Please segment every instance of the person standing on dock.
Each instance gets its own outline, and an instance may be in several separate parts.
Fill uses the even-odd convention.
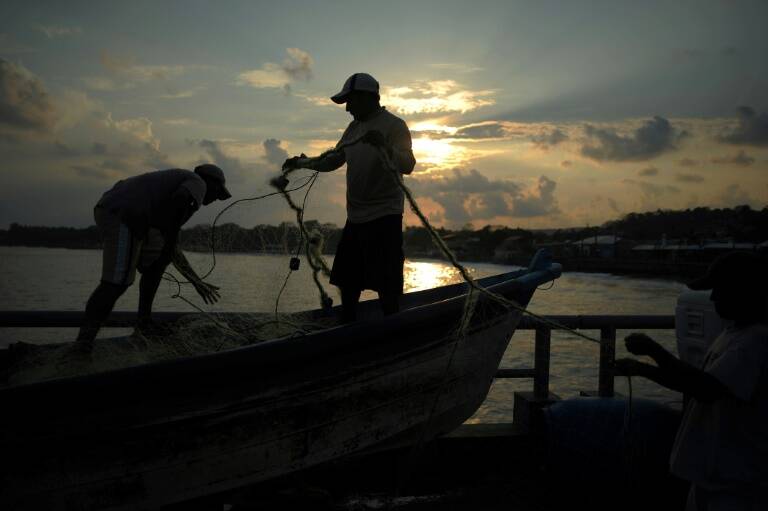
[[[710,298],[721,317],[732,322],[713,343],[706,355],[701,369],[682,362],[646,335],[639,333],[630,334],[625,340],[628,351],[636,355],[649,356],[656,362],[655,366],[632,359],[616,360],[616,374],[645,377],[666,387],[684,393],[688,398],[670,459],[671,473],[692,483],[686,510],[749,510],[768,509],[768,269],[768,263],[752,252],[733,252],[714,261],[707,274],[688,285],[693,290],[711,290]]]
[[[89,350],[101,326],[112,310],[116,301],[134,281],[136,269],[141,273],[137,328],[147,330],[154,328],[151,318],[152,304],[165,268],[172,263],[193,286],[206,303],[214,303],[219,299],[218,287],[202,281],[189,264],[177,244],[180,228],[201,206],[210,204],[216,200],[225,200],[232,197],[225,185],[224,172],[213,164],[203,164],[191,171],[182,169],[172,169],[149,172],[119,181],[101,197],[94,209],[95,220],[103,241],[102,277],[100,283],[87,302],[84,319],[75,344]]]
[[[284,173],[300,167],[322,172],[334,171],[346,163],[347,201],[347,218],[334,260],[330,282],[340,288],[343,308],[343,321],[348,322],[356,320],[356,310],[362,290],[370,289],[378,292],[380,302],[385,315],[399,311],[399,299],[403,292],[403,279],[402,220],[404,208],[404,195],[395,176],[385,165],[378,150],[387,151],[390,159],[401,174],[410,174],[415,166],[410,132],[406,123],[380,105],[379,84],[370,74],[356,72],[346,80],[341,91],[329,99],[338,104],[346,104],[346,109],[353,117],[334,150],[313,159],[303,155],[287,159],[283,166]],[[357,139],[362,143],[349,144]]]

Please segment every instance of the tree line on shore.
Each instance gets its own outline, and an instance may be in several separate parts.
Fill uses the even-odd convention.
[[[752,243],[768,240],[768,206],[758,211],[746,205],[733,208],[716,209],[704,207],[682,210],[660,210],[642,213],[630,213],[599,226],[563,229],[533,230],[488,225],[480,229],[473,229],[469,224],[461,229],[438,229],[439,234],[450,243],[451,238],[457,242],[470,238],[479,258],[490,258],[496,248],[507,239],[516,238],[531,245],[552,242],[573,241],[603,234],[610,234],[633,240],[683,239],[690,243],[711,239],[727,239]],[[199,225],[183,230],[181,236],[182,247],[187,250],[210,251],[212,246],[219,252],[291,253],[303,249],[298,246],[301,239],[298,227],[294,223],[285,222],[279,225],[259,225],[252,228],[244,228],[232,223],[217,226],[212,234],[210,225]],[[82,249],[92,249],[101,247],[98,229],[94,226],[85,228],[28,226],[14,223],[6,230],[0,230],[0,245]],[[408,226],[404,232],[404,248],[407,255],[429,255],[435,252],[429,233],[422,227]],[[323,253],[333,254],[341,236],[341,228],[333,224],[309,220],[305,224],[309,233],[319,233],[323,241]]]

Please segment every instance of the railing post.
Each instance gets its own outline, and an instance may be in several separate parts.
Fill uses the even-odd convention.
[[[614,374],[615,356],[616,328],[612,326],[601,328],[600,343],[599,377],[598,390],[598,397],[614,397]]]
[[[534,399],[549,399],[549,379],[550,361],[551,327],[540,325],[536,327],[535,336],[534,371],[535,371],[534,384]]]

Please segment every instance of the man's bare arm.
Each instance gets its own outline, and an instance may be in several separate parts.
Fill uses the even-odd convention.
[[[180,248],[176,247],[172,259],[172,263],[182,276],[192,284],[197,292],[203,299],[205,303],[212,304],[218,301],[220,297],[217,286],[204,282],[196,273],[188,261]]]
[[[709,402],[731,396],[731,392],[725,385],[712,375],[687,363],[680,360],[646,335],[636,333],[628,336],[625,340],[628,351],[636,355],[649,356],[656,362],[656,366],[631,359],[620,359],[616,361],[616,373],[631,376],[642,376],[672,390],[682,392],[703,402]]]
[[[404,122],[398,122],[396,127],[390,135],[391,156],[399,171],[403,174],[411,174],[414,168],[416,161],[412,149],[412,141],[410,131]]]

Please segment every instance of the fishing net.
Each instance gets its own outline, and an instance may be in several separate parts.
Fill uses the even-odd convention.
[[[278,321],[272,313],[189,314],[150,332],[135,330],[130,336],[97,339],[89,352],[84,352],[72,343],[40,345],[21,343],[13,344],[9,352],[7,383],[13,385],[31,383],[49,379],[97,373],[155,362],[207,354],[252,345],[272,339],[294,337],[335,326],[339,323],[335,316],[324,316],[306,312],[281,315]]]

